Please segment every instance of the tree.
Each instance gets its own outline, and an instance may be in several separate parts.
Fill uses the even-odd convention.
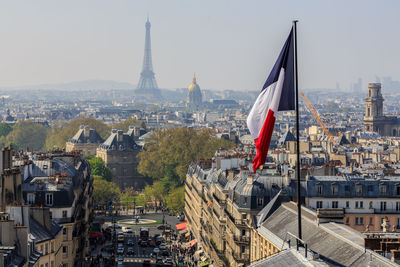
[[[11,144],[15,144],[15,149],[19,149],[28,150],[26,149],[35,150],[41,150],[44,148],[47,132],[46,127],[42,125],[29,120],[19,120],[14,126],[12,131],[7,135],[6,140],[7,145]]]
[[[0,135],[1,137],[5,137],[14,129],[7,123],[2,122],[1,124],[0,122]]]
[[[88,161],[90,165],[92,173],[92,175],[100,176],[103,179],[110,182],[112,181],[112,173],[111,169],[105,166],[105,163],[100,157],[96,157],[91,155],[87,155],[86,158]]]
[[[176,185],[179,186],[183,184],[189,164],[194,161],[203,158],[209,158],[215,153],[216,149],[221,147],[228,148],[234,144],[226,140],[218,138],[208,129],[174,128],[170,129],[155,131],[151,136],[146,144],[145,149],[138,154],[140,160],[138,170],[143,175],[159,180],[168,175],[176,174],[174,179],[178,179]],[[171,173],[169,168],[172,168],[173,172]]]
[[[134,118],[135,117],[131,117],[121,122],[119,122],[112,124],[112,128],[115,129],[122,130],[125,132],[127,132],[129,130],[129,126],[138,126],[144,128],[145,128],[145,124],[144,121],[139,121]]]
[[[93,196],[94,204],[97,205],[106,205],[110,202],[113,201],[117,202],[120,200],[121,194],[119,187],[115,184],[111,182],[109,182],[103,179],[99,176],[92,176],[94,177],[93,186],[94,190],[93,192]]]
[[[46,149],[51,150],[55,147],[61,149],[65,148],[66,142],[74,136],[79,129],[80,125],[86,125],[96,130],[103,139],[107,138],[110,134],[110,128],[101,121],[93,118],[81,117],[67,123],[62,122],[52,127],[46,140]]]
[[[166,206],[171,213],[180,213],[183,211],[184,207],[184,188],[183,186],[173,190],[167,195],[166,200]]]

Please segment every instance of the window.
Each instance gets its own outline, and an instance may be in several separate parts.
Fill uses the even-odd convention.
[[[369,220],[369,224],[372,225],[373,225],[373,217],[370,217]]]
[[[364,218],[362,217],[360,217],[359,220],[360,225],[364,225]]]
[[[51,242],[51,253],[55,252],[54,251],[54,242]]]
[[[243,204],[247,204],[247,197],[244,197],[243,200]]]
[[[45,195],[46,199],[46,205],[52,206],[53,204],[53,195],[52,193],[48,193]]]
[[[373,202],[371,200],[369,203],[369,209],[373,209]]]
[[[257,200],[257,204],[259,207],[263,206],[263,197],[258,197]]]
[[[380,210],[382,211],[386,211],[386,201],[381,201],[380,204]]]
[[[45,255],[49,254],[48,253],[48,243],[46,243],[45,246]]]
[[[338,201],[332,201],[332,208],[338,208]]]
[[[62,213],[62,217],[65,218],[67,217],[67,210],[63,210]]]
[[[359,217],[355,217],[355,225],[358,225],[359,223]]]
[[[361,184],[357,184],[356,187],[356,194],[357,196],[361,196],[362,194],[362,185]]]
[[[345,185],[345,187],[344,187],[346,192],[349,192],[350,190],[350,186],[349,185]]]
[[[363,209],[363,201],[360,201],[360,208]]]
[[[350,206],[349,201],[346,201],[346,208],[349,208]]]
[[[45,267],[48,267],[48,263],[45,263]]]
[[[399,195],[400,195],[400,186],[398,186],[400,185],[396,186],[396,194]]]
[[[373,185],[368,185],[368,192],[373,192],[374,190],[373,189]]]
[[[318,184],[317,187],[317,193],[318,195],[322,195],[323,188],[322,184]]]
[[[379,191],[380,195],[386,195],[386,185],[379,185]]]
[[[63,246],[62,250],[63,252],[63,254],[67,254],[68,252],[68,247],[67,246]]]
[[[358,209],[359,207],[359,202],[357,200],[355,203],[355,208]]]
[[[28,193],[27,196],[28,201],[28,205],[31,205],[35,203],[35,194],[31,193]]]
[[[52,213],[53,212],[49,211],[49,216],[51,220],[52,218]]]
[[[245,246],[241,246],[241,253],[245,253],[246,246],[245,248]]]
[[[48,169],[48,165],[44,164],[46,165],[43,165],[43,169]]]
[[[397,218],[397,223],[396,228],[399,229],[400,229],[400,218]]]
[[[333,195],[338,195],[338,184],[332,184],[331,188],[332,194]]]
[[[242,236],[245,236],[246,234],[246,230],[244,229],[242,229]]]
[[[63,228],[63,235],[67,235],[67,228]]]
[[[317,201],[316,204],[317,209],[319,209],[323,208],[323,201]]]
[[[51,265],[49,266],[54,267],[56,267],[54,265],[54,261],[51,261]]]
[[[40,251],[43,253],[44,252],[43,247],[43,245],[40,246]]]
[[[348,226],[349,222],[349,217],[346,217],[345,221],[345,225],[346,223]]]
[[[396,204],[396,211],[400,211],[400,202],[397,201]]]

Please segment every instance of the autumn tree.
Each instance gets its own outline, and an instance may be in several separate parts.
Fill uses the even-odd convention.
[[[47,132],[47,128],[42,125],[29,120],[19,120],[14,126],[11,132],[10,131],[5,140],[7,145],[12,144],[15,146],[14,149],[33,150],[41,150],[44,148]]]
[[[67,123],[63,122],[59,123],[53,127],[51,129],[46,140],[46,149],[51,150],[55,147],[61,149],[65,148],[66,142],[74,136],[79,129],[80,125],[87,125],[92,128],[96,130],[99,134],[104,139],[108,137],[110,133],[110,127],[106,125],[101,121],[93,118],[81,117]]]
[[[117,202],[119,202],[121,196],[121,192],[118,186],[115,184],[111,182],[107,181],[103,179],[99,176],[92,176],[94,177],[93,186],[94,190],[93,191],[93,196],[94,204],[97,205],[108,205],[108,203],[112,201]]]
[[[184,207],[184,188],[183,186],[173,190],[167,195],[166,200],[166,206],[171,213],[180,213],[183,211]]]
[[[144,121],[139,121],[134,118],[135,117],[131,117],[121,122],[119,122],[112,124],[112,128],[115,129],[122,130],[125,132],[127,132],[129,130],[129,126],[138,126],[144,128],[145,128],[145,124]]]
[[[144,175],[159,180],[165,177],[168,172],[166,171],[171,171],[176,174],[177,181],[177,185],[183,185],[185,177],[189,164],[194,161],[203,158],[209,158],[215,153],[216,149],[222,147],[226,148],[230,147],[234,144],[224,139],[217,138],[209,129],[173,128],[172,128],[170,129],[155,131],[146,143],[145,149],[138,154],[140,160],[138,168],[139,172]],[[172,170],[167,169],[172,167]]]

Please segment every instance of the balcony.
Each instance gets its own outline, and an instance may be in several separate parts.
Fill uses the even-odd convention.
[[[250,258],[248,253],[239,253],[233,252],[232,255],[236,262],[249,262]]]
[[[379,214],[400,214],[400,210],[392,209],[387,209],[383,210],[379,209],[374,209],[374,213]]]
[[[233,235],[233,238],[236,243],[240,243],[249,244],[250,242],[250,238],[249,236]]]
[[[226,200],[221,200],[221,199],[217,197],[215,193],[212,194],[215,200],[221,205],[225,205],[226,204]]]
[[[230,221],[236,225],[242,226],[246,226],[247,222],[247,219],[235,219],[227,210],[226,208],[225,210],[224,210],[226,214]]]

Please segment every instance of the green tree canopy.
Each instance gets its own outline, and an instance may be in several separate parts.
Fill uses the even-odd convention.
[[[92,176],[94,177],[93,186],[94,190],[93,192],[93,196],[94,204],[97,205],[107,205],[111,201],[119,201],[121,196],[121,192],[119,188],[116,184],[107,181],[103,179],[99,176]]]
[[[111,182],[112,180],[112,173],[111,169],[105,166],[105,163],[100,157],[96,157],[92,155],[88,154],[86,157],[90,165],[92,173],[92,175],[94,175],[98,176],[107,181]]]
[[[180,213],[183,211],[184,207],[184,187],[182,186],[173,190],[167,195],[166,200],[166,206],[169,210],[170,212],[175,213]]]
[[[101,121],[93,118],[81,117],[67,123],[62,122],[52,127],[50,131],[46,140],[46,149],[51,150],[55,147],[61,149],[65,148],[66,142],[75,135],[81,125],[87,125],[96,130],[99,134],[104,139],[108,137],[110,133],[110,128]]]
[[[200,159],[209,158],[215,153],[216,149],[222,147],[226,148],[234,146],[232,142],[218,138],[208,129],[174,128],[170,129],[155,131],[151,136],[144,150],[138,154],[140,160],[138,168],[139,172],[144,175],[159,180],[163,178],[167,175],[171,176],[174,172],[179,179],[176,184],[181,185],[183,184],[188,167],[191,162]]]
[[[28,150],[26,149],[35,150],[42,150],[45,144],[47,132],[47,128],[42,125],[29,120],[19,120],[14,126],[12,131],[7,135],[6,140],[6,144],[12,144],[17,147],[14,149],[19,149]]]
[[[139,121],[134,118],[135,117],[131,117],[121,122],[119,122],[112,124],[112,128],[115,129],[122,130],[125,132],[127,132],[129,130],[129,126],[139,126],[143,128],[145,128],[145,124],[144,121]]]
[[[0,136],[4,136],[4,137],[8,135],[13,129],[8,123],[6,123],[2,122],[1,124],[0,122]]]

